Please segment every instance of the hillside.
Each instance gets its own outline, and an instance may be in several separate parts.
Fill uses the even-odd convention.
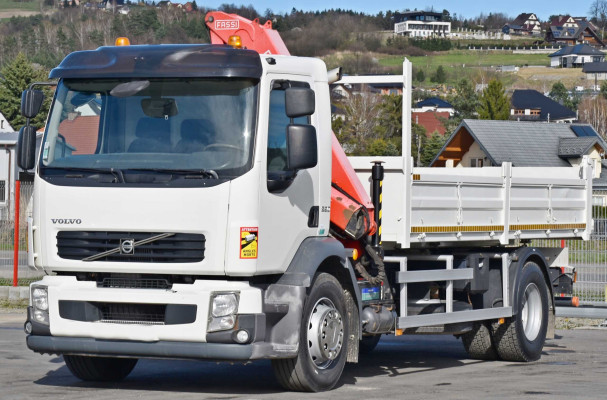
[[[415,76],[422,74],[425,78],[414,83],[420,87],[434,87],[438,82],[453,87],[464,77],[475,83],[482,83],[497,77],[509,88],[532,88],[544,91],[561,78],[568,88],[578,85],[589,86],[591,82],[584,82],[581,72],[556,72],[549,68],[522,68],[526,66],[548,66],[549,60],[546,54],[515,54],[511,51],[490,51],[468,50],[468,42],[443,40],[417,41],[393,36],[390,29],[391,12],[368,15],[345,10],[328,10],[313,13],[294,10],[289,14],[279,15],[268,12],[263,17],[251,7],[238,7],[224,4],[220,9],[252,19],[258,17],[263,24],[269,18],[280,33],[291,53],[295,55],[322,57],[330,68],[342,65],[347,74],[369,74],[400,73],[403,56],[409,57],[413,63]],[[47,9],[43,15],[39,11],[43,0],[22,1],[0,0],[0,67],[22,52],[32,61],[48,69],[58,64],[69,52],[113,44],[115,37],[128,35],[133,44],[180,43],[206,43],[209,39],[204,22],[205,9],[201,7],[198,11],[188,13],[175,8],[158,8],[147,6],[130,5],[130,12],[126,15],[81,7],[61,9]],[[501,65],[515,65],[521,67],[517,73],[498,73],[495,68]],[[443,68],[446,78],[443,83],[431,79],[439,66]],[[523,38],[515,41],[507,41],[502,44],[521,46],[528,44]],[[479,42],[480,46],[501,45],[497,42]],[[22,16],[26,13],[37,15]],[[3,15],[12,17],[2,19]]]
[[[13,17],[25,17],[38,14],[42,11],[41,10],[42,0],[19,1],[9,0],[0,0],[0,19],[5,19]]]

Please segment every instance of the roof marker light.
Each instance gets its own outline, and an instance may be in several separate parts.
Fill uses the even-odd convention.
[[[241,37],[237,35],[233,35],[229,37],[228,41],[228,45],[232,46],[233,48],[240,49],[242,48],[242,44]]]
[[[130,44],[130,40],[126,37],[118,37],[115,42],[115,46],[129,46]]]

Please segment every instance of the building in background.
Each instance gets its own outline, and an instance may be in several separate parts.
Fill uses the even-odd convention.
[[[541,24],[537,16],[533,13],[522,13],[517,16],[517,18],[510,23],[508,23],[502,28],[502,32],[506,34],[514,35],[527,36],[540,36],[542,33]]]
[[[572,46],[578,44],[589,44],[596,47],[606,47],[601,38],[597,35],[595,26],[584,17],[572,17],[567,15],[565,16],[556,16],[551,19],[549,26],[546,32],[545,41],[547,42]]]
[[[436,167],[450,165],[454,167],[475,167],[500,166],[505,162],[511,162],[514,167],[558,167],[579,166],[584,156],[590,157],[595,164],[595,178],[600,178],[602,157],[607,149],[607,145],[590,125],[580,124],[550,124],[538,122],[499,121],[489,120],[463,120],[430,165]]]
[[[446,101],[437,97],[433,97],[417,102],[415,108],[412,108],[412,112],[421,113],[430,111],[433,112],[447,112],[452,117],[455,112],[453,105]]]
[[[416,38],[445,37],[450,36],[451,30],[451,22],[442,20],[444,14],[440,13],[427,11],[412,11],[401,13],[395,13],[394,18],[395,24],[394,29],[394,33],[399,35]]]
[[[412,122],[425,128],[426,137],[430,138],[432,134],[437,133],[444,137],[446,130],[444,123],[450,118],[450,114],[447,112],[443,112],[428,111],[424,112],[412,112]]]
[[[573,68],[582,66],[588,63],[598,63],[604,61],[605,57],[604,53],[587,44],[578,44],[576,45],[564,47],[549,55],[551,67]]]
[[[510,120],[527,121],[558,122],[565,123],[571,123],[577,120],[577,113],[573,111],[548,97],[535,90],[514,90],[511,99]]]

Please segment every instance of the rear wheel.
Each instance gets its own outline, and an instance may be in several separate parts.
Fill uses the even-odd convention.
[[[283,387],[290,390],[316,392],[332,389],[340,379],[346,361],[348,330],[347,314],[343,289],[337,279],[327,273],[322,273],[317,276],[307,298],[302,317],[299,351],[296,358],[272,360],[272,364],[276,377]]]
[[[73,375],[82,380],[87,381],[103,381],[107,382],[114,381],[119,381],[127,377],[137,363],[138,359],[100,357],[82,356],[64,355],[63,357],[67,367]]]
[[[497,352],[492,342],[491,331],[487,323],[480,321],[482,322],[475,322],[471,331],[465,333],[461,336],[464,347],[471,359],[486,360],[493,360],[497,359]]]
[[[498,325],[494,330],[493,335],[496,348],[501,359],[508,361],[534,361],[540,358],[545,341],[548,324],[548,289],[542,272],[539,266],[533,262],[527,262],[522,271],[516,295],[517,301],[517,312],[512,318],[508,318],[504,324]]]

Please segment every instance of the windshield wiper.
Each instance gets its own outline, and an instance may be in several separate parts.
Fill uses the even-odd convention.
[[[45,167],[44,169],[69,171],[80,172],[100,173],[107,174],[113,174],[116,183],[125,183],[125,179],[122,170],[114,168],[102,168],[80,167]],[[76,178],[85,177],[82,175],[66,175],[66,177],[78,177]]]
[[[199,177],[203,176],[208,178],[219,179],[218,175],[215,170],[195,169],[179,169],[157,168],[131,168],[126,171],[129,172],[134,171],[153,172],[171,174],[175,174],[186,175],[185,178],[192,177]]]

